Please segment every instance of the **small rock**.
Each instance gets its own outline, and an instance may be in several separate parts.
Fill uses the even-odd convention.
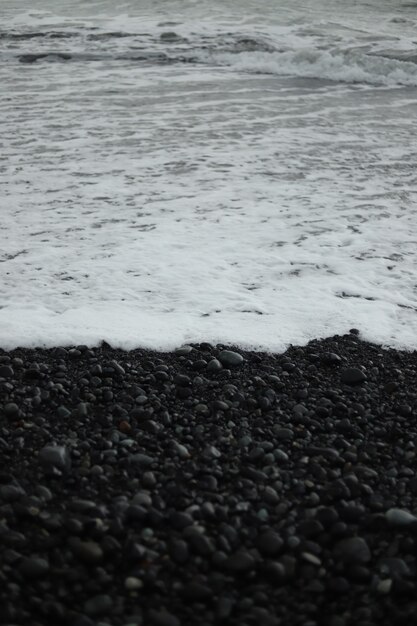
[[[14,375],[14,371],[12,367],[8,365],[0,365],[0,378],[12,378]]]
[[[143,588],[143,581],[140,579],[136,577],[130,576],[125,579],[124,585],[126,589],[130,591],[134,591]]]
[[[151,624],[155,626],[181,626],[181,622],[177,617],[165,610],[157,611],[152,609],[149,613],[149,619]]]
[[[221,363],[218,359],[212,359],[208,364],[206,368],[207,372],[217,372],[222,370],[223,368],[222,364]]]
[[[357,368],[347,368],[342,371],[341,376],[341,382],[345,384],[352,385],[356,385],[364,382],[368,379],[365,374],[361,369]]]
[[[0,500],[7,502],[13,502],[20,499],[25,495],[25,491],[19,486],[15,485],[2,485],[0,488]]]
[[[185,445],[181,444],[175,440],[171,440],[171,448],[174,453],[174,454],[178,455],[179,458],[184,460],[190,458],[190,453]]]
[[[385,514],[386,519],[390,527],[402,528],[417,524],[417,518],[409,512],[401,509],[395,508],[390,508]]]
[[[32,579],[38,578],[44,576],[48,573],[49,569],[49,563],[44,559],[35,557],[23,559],[19,566],[19,571],[25,578]]]
[[[39,460],[46,471],[52,471],[56,469],[62,472],[68,472],[71,468],[71,457],[69,449],[64,446],[46,445],[39,453]]]
[[[103,551],[97,543],[93,541],[74,541],[71,546],[71,549],[74,555],[81,561],[88,564],[94,564],[98,563],[102,560],[103,556]]]
[[[237,366],[243,363],[244,359],[242,355],[236,352],[231,351],[227,350],[222,350],[218,356],[218,359],[223,366],[228,367],[232,367]]]
[[[230,557],[225,561],[225,569],[233,573],[245,573],[254,569],[255,565],[255,560],[249,553],[242,550],[236,553]]]
[[[377,590],[380,594],[385,595],[389,593],[390,593],[392,586],[393,580],[388,578],[389,579],[384,579],[379,581],[377,585]]]
[[[169,545],[169,550],[170,556],[173,561],[177,563],[182,564],[188,561],[189,557],[189,552],[188,547],[186,542],[180,539],[173,539]]]
[[[188,345],[185,345],[180,347],[175,350],[175,354],[179,356],[186,356],[192,352],[193,350],[192,346]]]
[[[112,609],[113,605],[113,600],[109,595],[105,594],[99,594],[85,602],[84,606],[84,610],[86,614],[91,616],[102,615],[106,613]]]
[[[20,410],[17,404],[15,403],[7,403],[4,408],[4,414],[8,417],[13,418],[19,416]]]
[[[210,588],[206,585],[202,584],[198,582],[192,581],[185,586],[183,590],[183,594],[184,598],[192,602],[203,602],[211,598],[213,594]]]
[[[283,539],[275,532],[273,530],[269,530],[259,535],[256,544],[261,553],[266,556],[274,556],[282,550],[284,543]]]
[[[340,356],[338,354],[330,352],[327,352],[322,355],[321,359],[324,364],[327,364],[332,365],[340,363],[342,360]]]
[[[145,467],[149,466],[153,464],[155,460],[154,457],[149,457],[151,456],[141,453],[137,453],[128,457],[129,463],[140,466]]]
[[[348,538],[342,540],[335,546],[334,553],[337,558],[348,564],[361,564],[368,563],[371,559],[371,552],[368,545],[364,539],[359,537],[354,537]]]

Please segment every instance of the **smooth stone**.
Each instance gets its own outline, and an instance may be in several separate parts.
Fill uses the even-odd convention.
[[[364,539],[359,537],[354,537],[341,540],[335,547],[334,552],[335,558],[340,558],[343,562],[351,564],[363,564],[368,563],[371,559],[371,552],[368,545]]]
[[[20,563],[19,568],[20,573],[26,578],[36,578],[41,577],[47,574],[49,570],[49,564],[46,560],[41,558],[34,557],[32,558],[26,558]]]
[[[256,544],[259,550],[263,555],[268,556],[274,556],[282,550],[284,543],[283,539],[273,530],[269,530],[259,535],[257,539]]]
[[[207,372],[217,372],[222,370],[223,368],[222,363],[217,359],[212,359],[208,364],[206,368]]]
[[[181,622],[177,617],[165,610],[157,611],[152,609],[149,613],[149,618],[151,623],[155,626],[181,626]]]
[[[145,467],[152,465],[155,461],[155,458],[145,454],[141,453],[137,453],[128,457],[128,459],[129,463]]]
[[[236,352],[228,350],[222,350],[218,356],[218,359],[223,366],[228,367],[233,366],[231,367],[237,366],[243,363],[244,359],[242,355]]]
[[[71,455],[69,449],[64,446],[47,445],[39,451],[39,460],[46,470],[55,468],[64,472],[68,472],[71,468]]]
[[[179,356],[186,356],[192,352],[193,350],[192,346],[188,345],[185,345],[180,347],[175,350],[175,354]]]
[[[25,495],[25,491],[20,486],[14,485],[2,485],[0,488],[0,500],[7,502],[13,502],[20,499]]]
[[[126,578],[124,584],[125,588],[130,591],[134,591],[143,588],[143,581],[140,579],[136,577],[131,576]]]
[[[255,560],[248,552],[240,551],[229,557],[224,563],[225,569],[233,573],[244,573],[252,570],[255,566]]]
[[[345,384],[352,385],[356,385],[364,382],[368,379],[365,374],[361,369],[357,368],[347,368],[342,371],[341,376],[341,382]]]
[[[181,444],[175,440],[171,440],[171,448],[174,453],[181,459],[185,460],[190,458],[190,453],[185,445]]]
[[[395,508],[391,508],[385,513],[385,517],[390,527],[407,527],[411,525],[415,525],[417,522],[417,518],[409,512],[401,509]]]
[[[381,572],[385,574],[389,574],[393,577],[406,577],[411,575],[410,569],[406,562],[403,559],[391,557],[385,557],[380,560],[379,564],[379,568]]]
[[[0,365],[0,377],[5,378],[12,378],[14,375],[14,371],[12,367],[8,365]]]
[[[183,594],[184,598],[192,602],[198,602],[207,600],[212,597],[213,593],[209,587],[194,581],[192,581],[186,585],[183,590]]]
[[[102,615],[106,613],[112,609],[113,605],[113,600],[109,595],[105,594],[99,594],[90,599],[85,602],[84,606],[84,610],[87,615],[93,616],[98,615]]]
[[[188,561],[189,557],[189,551],[188,546],[186,542],[180,539],[173,539],[169,545],[169,553],[172,560],[177,563],[182,564]]]
[[[88,564],[93,564],[97,563],[101,561],[103,557],[103,551],[101,547],[95,542],[91,541],[75,541],[71,547],[73,554],[81,561]]]
[[[19,415],[20,411],[19,406],[15,403],[7,403],[4,407],[4,414],[8,417],[15,417]]]

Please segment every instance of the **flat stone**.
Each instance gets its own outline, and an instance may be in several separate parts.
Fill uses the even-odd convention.
[[[128,458],[130,464],[138,465],[144,467],[146,467],[152,465],[155,461],[154,457],[141,453],[137,453],[132,455]]]

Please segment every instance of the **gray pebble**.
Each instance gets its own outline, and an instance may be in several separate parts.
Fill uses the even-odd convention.
[[[244,359],[242,355],[236,352],[228,350],[222,350],[218,356],[218,359],[223,366],[228,367],[232,367],[237,366],[243,363]]]
[[[371,559],[371,552],[367,543],[363,538],[357,537],[352,537],[341,540],[335,547],[334,551],[335,557],[346,563],[355,564],[363,564],[368,563]]]
[[[137,465],[145,467],[152,465],[155,461],[154,457],[141,453],[138,453],[131,455],[127,458],[131,464]]]
[[[26,578],[31,579],[38,578],[44,576],[48,573],[49,569],[49,563],[44,559],[36,557],[23,559],[19,566],[19,570],[22,575]]]
[[[64,446],[52,445],[47,445],[39,451],[39,460],[46,471],[57,469],[63,472],[68,472],[71,468],[71,457],[69,449]]]
[[[390,527],[397,527],[399,528],[417,524],[417,518],[409,512],[398,508],[391,508],[385,513],[385,517]]]
[[[227,559],[224,564],[227,570],[233,573],[244,573],[254,569],[255,565],[255,560],[249,553],[242,550],[236,553]]]
[[[86,614],[91,616],[102,615],[106,613],[112,609],[113,605],[113,600],[109,595],[105,594],[99,594],[85,602],[84,606],[84,610]]]
[[[342,371],[341,375],[341,379],[342,383],[350,385],[356,385],[364,382],[368,379],[365,374],[361,369],[357,368],[347,368]]]

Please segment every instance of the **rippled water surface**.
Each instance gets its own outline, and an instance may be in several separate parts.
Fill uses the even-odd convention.
[[[223,341],[281,351],[286,345],[358,327],[367,339],[402,347],[417,347],[417,169],[417,97],[416,8],[397,2],[282,2],[213,2],[187,1],[73,2],[3,0],[0,34],[0,346],[82,343],[95,344],[103,338],[115,345],[170,348],[189,340]]]

